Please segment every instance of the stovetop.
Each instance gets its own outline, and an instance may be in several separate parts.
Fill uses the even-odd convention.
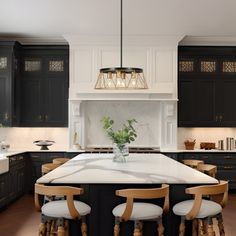
[[[129,152],[132,153],[160,153],[160,148],[158,147],[129,147]],[[87,147],[86,152],[99,153],[112,153],[113,151],[114,150],[110,147],[95,147],[93,148],[88,148]]]

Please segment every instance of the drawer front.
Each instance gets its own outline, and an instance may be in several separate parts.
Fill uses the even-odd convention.
[[[236,155],[234,154],[213,154],[212,157],[212,159],[215,164],[215,165],[220,166],[224,165],[226,166],[230,166],[235,165],[236,167]]]
[[[235,189],[236,187],[236,170],[219,170],[217,173],[216,178],[220,180],[225,180],[229,181],[230,190],[231,189]]]
[[[167,156],[177,161],[178,159],[178,154],[176,153],[162,153],[162,154]]]

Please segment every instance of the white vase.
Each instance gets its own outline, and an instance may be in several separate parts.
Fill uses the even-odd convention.
[[[113,161],[116,162],[125,162],[128,160],[126,159],[129,154],[129,152],[128,143],[126,143],[122,145],[117,145],[115,142],[113,145],[113,152],[114,156]]]

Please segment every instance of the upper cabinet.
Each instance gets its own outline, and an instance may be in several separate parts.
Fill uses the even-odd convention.
[[[21,99],[21,112],[20,125],[26,127],[60,127],[67,126],[68,120],[68,100],[69,78],[69,46],[23,46],[22,65]]]
[[[178,67],[178,96],[179,100],[178,107],[178,127],[236,127],[236,110],[233,105],[236,100],[236,47],[214,47],[192,46],[179,46]]]
[[[0,42],[0,124],[4,126],[17,126],[19,123],[19,104],[16,102],[19,102],[19,93],[18,86],[20,82],[20,61],[21,47],[19,43],[13,41],[11,42]]]

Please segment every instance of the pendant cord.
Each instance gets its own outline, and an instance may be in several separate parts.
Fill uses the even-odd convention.
[[[123,0],[121,0],[121,4],[120,15],[120,25],[121,23],[120,28],[120,66],[122,69],[123,61],[123,49],[122,51],[123,43]]]

